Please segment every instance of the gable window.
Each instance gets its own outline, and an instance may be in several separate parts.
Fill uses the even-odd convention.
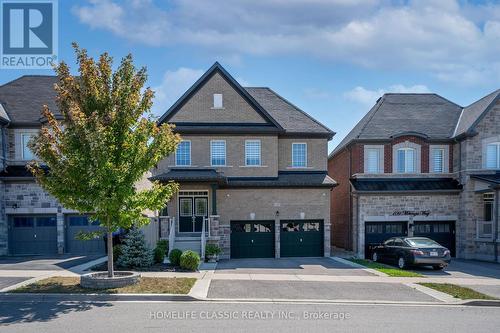
[[[261,141],[259,140],[246,140],[245,143],[245,160],[246,166],[260,166],[261,164]]]
[[[214,166],[225,166],[226,164],[226,141],[224,140],[212,140],[211,143],[211,165]]]
[[[445,172],[444,166],[445,160],[445,152],[443,148],[432,148],[431,151],[431,158],[432,166],[431,171],[434,173],[441,173]]]
[[[496,143],[491,143],[487,145],[486,152],[486,168],[491,169],[500,169],[500,142],[494,142]]]
[[[32,151],[29,149],[28,144],[32,136],[32,134],[23,134],[21,135],[22,143],[22,159],[25,160],[31,160],[35,158],[35,157]]]
[[[364,172],[372,174],[382,173],[384,172],[383,165],[383,156],[384,150],[383,146],[376,146],[364,145]]]
[[[401,148],[397,150],[397,172],[400,173],[415,173],[416,167],[415,149],[411,148]]]
[[[221,94],[213,94],[213,108],[223,108],[223,95]]]
[[[175,156],[176,158],[176,165],[179,166],[190,166],[191,164],[191,142],[189,141],[181,141],[177,147]]]
[[[292,143],[292,167],[307,167],[307,144],[305,143]]]

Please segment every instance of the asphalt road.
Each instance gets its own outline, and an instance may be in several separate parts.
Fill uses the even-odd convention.
[[[398,305],[374,305],[255,303],[174,302],[166,303],[119,302],[97,303],[13,302],[0,303],[0,329],[1,333],[12,332],[106,332],[187,332],[192,331],[217,332],[352,332],[495,332],[500,326],[500,308],[490,307],[472,307],[433,305],[420,306]]]

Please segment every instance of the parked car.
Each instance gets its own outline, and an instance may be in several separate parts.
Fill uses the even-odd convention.
[[[394,237],[387,240],[381,245],[374,248],[372,256],[372,260],[378,262],[383,262],[395,264],[401,269],[405,268],[412,265],[419,266],[432,266],[434,269],[439,270],[447,266],[451,260],[450,251],[436,242],[428,238],[422,237]]]

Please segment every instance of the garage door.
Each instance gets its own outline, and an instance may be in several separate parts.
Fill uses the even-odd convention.
[[[377,246],[381,244],[386,240],[392,237],[396,237],[407,236],[408,232],[407,227],[407,222],[394,222],[365,222],[365,258],[371,258],[372,252],[373,247]]]
[[[324,255],[324,251],[323,220],[291,220],[289,221],[281,221],[280,236],[280,257],[319,257]]]
[[[275,258],[275,252],[274,221],[231,221],[231,234],[230,238],[231,244],[231,258]]]
[[[435,241],[449,249],[451,253],[451,256],[455,256],[455,221],[415,221],[414,224],[414,237],[426,237],[431,239]]]
[[[81,232],[89,233],[90,232],[95,232],[103,229],[99,227],[98,222],[91,223],[91,222],[87,216],[77,215],[71,215],[66,217],[66,240],[67,248],[65,252],[73,254],[105,254],[105,242],[102,234],[91,240],[83,240],[77,239],[77,235]]]
[[[11,255],[48,255],[57,253],[57,223],[56,216],[10,216],[9,221],[9,247]]]

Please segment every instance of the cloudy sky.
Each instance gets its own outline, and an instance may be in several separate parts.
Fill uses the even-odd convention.
[[[161,115],[213,62],[218,61],[244,86],[269,86],[338,133],[329,146],[332,150],[384,92],[434,92],[464,106],[500,87],[500,1],[416,0],[412,1],[384,0],[184,0],[90,0],[72,1],[59,1],[59,57],[74,65],[74,59],[70,43],[76,41],[93,55],[107,51],[118,59],[131,51],[137,64],[148,66],[149,84],[156,92],[155,114]],[[51,74],[48,70],[0,70],[0,85],[24,74]]]

